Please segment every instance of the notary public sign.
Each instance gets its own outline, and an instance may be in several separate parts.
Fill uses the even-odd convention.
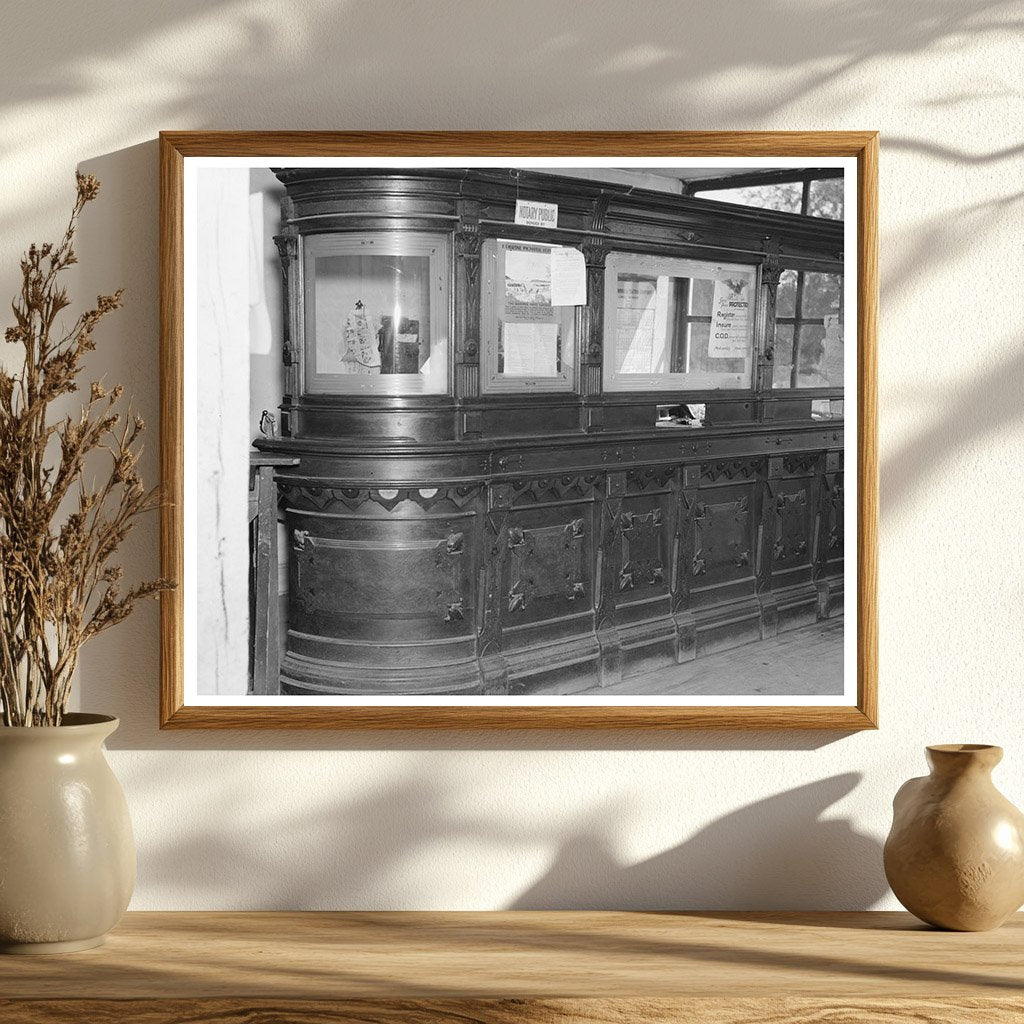
[[[516,208],[514,221],[516,225],[553,229],[557,227],[558,209],[557,204],[522,200],[516,200]]]

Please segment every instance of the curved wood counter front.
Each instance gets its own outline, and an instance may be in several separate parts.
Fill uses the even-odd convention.
[[[378,448],[303,438],[262,443],[261,447],[294,455],[299,465],[277,473],[290,552],[289,623],[282,673],[282,690],[293,693],[518,693],[545,683],[571,692],[608,684],[644,667],[662,667],[836,614],[842,610],[842,431],[805,425],[784,431],[659,431],[655,434],[566,440],[556,445],[463,443],[457,450],[423,446]]]

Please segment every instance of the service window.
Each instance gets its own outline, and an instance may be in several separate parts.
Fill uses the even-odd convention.
[[[488,239],[482,247],[482,290],[481,313],[482,365],[482,393],[547,392],[569,392],[576,388],[576,305],[553,305],[551,261],[555,246],[503,239]]]
[[[843,275],[816,271],[787,269],[781,273],[776,300],[776,326],[774,356],[773,385],[774,389],[842,387],[844,358],[843,299]]]
[[[753,385],[755,316],[758,274],[756,266],[620,253],[611,253],[606,262],[604,326],[604,387],[606,391],[663,390],[748,389]]]
[[[305,236],[303,240],[303,275],[304,391],[319,394],[400,394],[443,393],[448,390],[449,284],[450,265],[448,239],[444,235],[381,232]]]

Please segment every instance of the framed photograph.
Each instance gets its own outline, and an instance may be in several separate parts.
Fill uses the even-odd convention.
[[[168,132],[161,135],[162,572],[179,586],[162,596],[162,727],[871,729],[877,725],[876,133],[322,133]]]

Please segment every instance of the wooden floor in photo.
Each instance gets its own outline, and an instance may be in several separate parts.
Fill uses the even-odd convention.
[[[702,657],[696,660],[626,678],[613,686],[572,691],[575,696],[592,695],[596,697],[668,695],[751,696],[812,696],[841,695],[843,691],[843,615],[770,638]],[[539,688],[536,693],[567,693],[563,688]]]

